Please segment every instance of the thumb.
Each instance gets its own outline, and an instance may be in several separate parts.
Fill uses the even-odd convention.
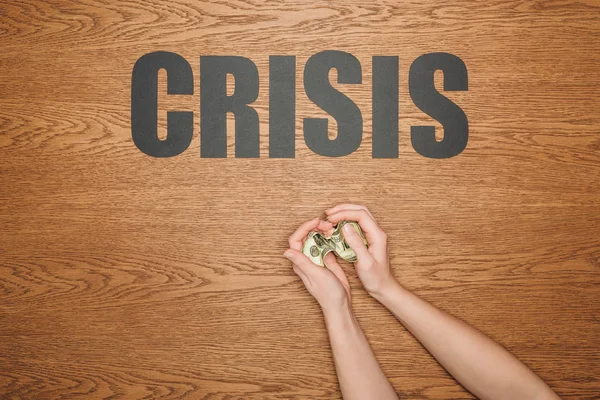
[[[351,224],[345,224],[342,228],[345,239],[347,243],[352,249],[356,254],[357,258],[359,261],[363,259],[372,258],[372,257],[364,243],[363,240]]]

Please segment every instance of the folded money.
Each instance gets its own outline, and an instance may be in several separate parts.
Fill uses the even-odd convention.
[[[320,266],[324,266],[324,258],[327,253],[333,252],[345,260],[351,262],[357,261],[356,254],[347,243],[342,232],[342,227],[347,224],[353,227],[362,239],[365,245],[368,246],[367,241],[358,223],[354,221],[341,221],[335,228],[330,237],[323,233],[314,231],[310,231],[302,248],[302,252],[314,263]]]

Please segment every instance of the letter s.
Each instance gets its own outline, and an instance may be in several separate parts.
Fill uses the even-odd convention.
[[[424,112],[441,123],[444,128],[444,137],[442,141],[437,141],[435,137],[435,126],[411,126],[411,139],[414,149],[420,154],[429,158],[449,158],[460,154],[466,147],[468,140],[468,120],[463,110],[450,100],[437,91],[434,84],[434,74],[437,69],[442,70],[444,75],[444,91],[468,91],[468,74],[464,62],[456,56],[448,53],[431,53],[420,56],[412,63],[409,73],[409,87],[410,95],[415,105]]]

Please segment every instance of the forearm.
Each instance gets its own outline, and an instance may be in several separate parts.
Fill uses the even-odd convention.
[[[350,309],[349,308],[339,312],[324,312],[325,320],[330,340],[340,387],[344,400],[361,400],[366,399],[397,400],[398,398],[393,388],[381,369],[368,342]]]
[[[442,311],[405,289],[394,281],[385,291],[373,295],[394,314],[402,323],[427,349],[440,363],[453,376],[468,390],[482,399],[517,399],[521,398],[536,399],[554,399],[558,398],[550,388],[528,368],[502,347],[474,328],[454,317]]]

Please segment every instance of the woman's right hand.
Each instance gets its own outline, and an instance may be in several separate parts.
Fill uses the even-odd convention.
[[[342,204],[326,210],[327,218],[334,225],[345,220],[358,222],[368,242],[368,249],[364,244],[357,232],[347,223],[343,228],[343,233],[346,241],[356,254],[358,260],[354,264],[358,275],[365,289],[372,295],[380,294],[393,284],[397,282],[390,269],[387,245],[387,235],[378,225],[370,212],[364,205]]]

